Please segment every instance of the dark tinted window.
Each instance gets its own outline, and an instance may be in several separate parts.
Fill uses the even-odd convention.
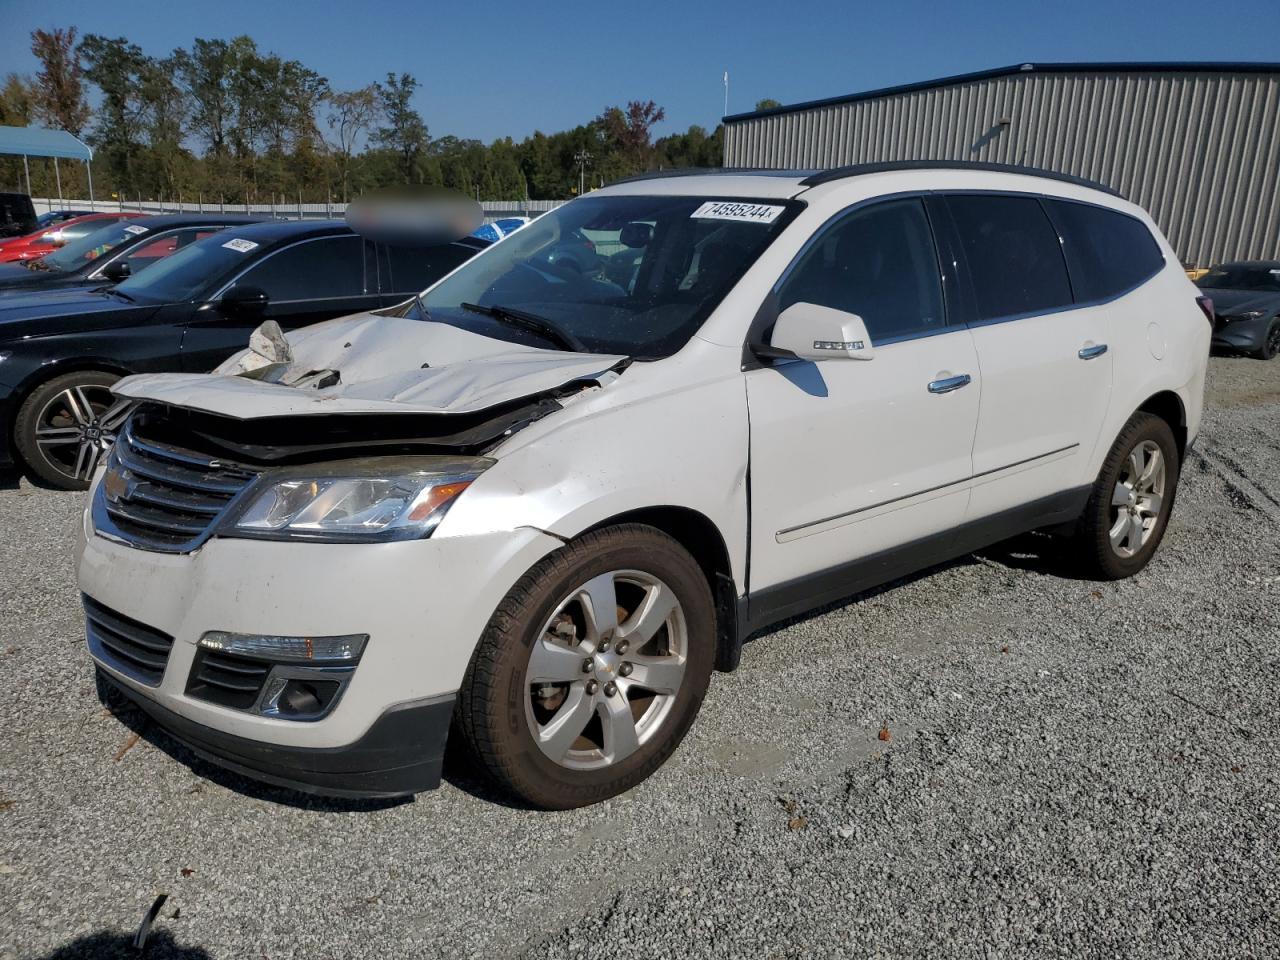
[[[1154,275],[1163,266],[1163,255],[1146,226],[1136,219],[1121,213],[1082,203],[1056,200],[1047,200],[1050,214],[1060,233],[1076,302],[1085,302],[1110,298],[1130,290]]]
[[[304,241],[279,251],[249,271],[237,284],[259,287],[275,302],[355,296],[364,294],[364,261],[361,238],[353,236]]]
[[[131,273],[136,273],[159,260],[164,258],[193,242],[211,235],[219,228],[216,227],[195,227],[166,233],[152,240],[143,242],[126,253],[122,260],[130,265]]]
[[[958,195],[947,198],[972,279],[979,320],[1051,311],[1073,304],[1072,293],[1057,234],[1036,198],[981,195]]]
[[[389,282],[384,278],[382,291],[409,294],[422,291],[471,257],[476,251],[459,243],[425,247],[386,247],[391,274]]]
[[[1214,266],[1196,282],[1201,288],[1212,289],[1216,288],[1270,292],[1280,292],[1280,262],[1264,262],[1260,263],[1231,263]]]
[[[883,203],[857,210],[827,229],[803,255],[779,290],[779,310],[802,301],[861,315],[873,342],[942,329],[945,321],[939,270],[930,227],[921,201],[913,199]]]

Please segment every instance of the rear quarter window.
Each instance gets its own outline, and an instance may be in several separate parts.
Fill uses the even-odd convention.
[[[459,244],[446,244],[438,246],[418,247],[405,247],[387,246],[386,250],[390,271],[389,284],[385,279],[383,292],[410,294],[424,290],[471,257],[477,251]]]
[[[1140,220],[1120,212],[1084,203],[1046,199],[1046,207],[1060,234],[1076,301],[1080,303],[1114,298],[1136,287],[1157,273],[1164,265],[1163,254],[1148,228]]]

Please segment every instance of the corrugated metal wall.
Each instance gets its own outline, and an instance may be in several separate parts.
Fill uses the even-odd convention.
[[[915,159],[973,160],[1028,165],[1081,176],[1105,183],[1146,208],[1165,232],[1181,259],[1203,265],[1229,258],[1280,258],[1280,74],[1188,72],[1029,72],[727,122],[724,161],[727,167],[823,168],[853,163]]]

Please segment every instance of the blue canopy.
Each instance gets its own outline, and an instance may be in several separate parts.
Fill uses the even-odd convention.
[[[31,127],[0,126],[0,155],[17,155],[74,159],[87,162],[92,160],[93,153],[91,148],[71,134],[63,131]]]

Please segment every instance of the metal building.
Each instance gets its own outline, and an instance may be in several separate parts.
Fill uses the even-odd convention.
[[[867,162],[919,159],[972,160],[1027,165],[1084,177],[1106,184],[1150,211],[1184,262],[1203,265],[1227,259],[1280,258],[1280,63],[1120,63],[1100,64],[1030,63],[725,117],[725,167],[811,169]]]

